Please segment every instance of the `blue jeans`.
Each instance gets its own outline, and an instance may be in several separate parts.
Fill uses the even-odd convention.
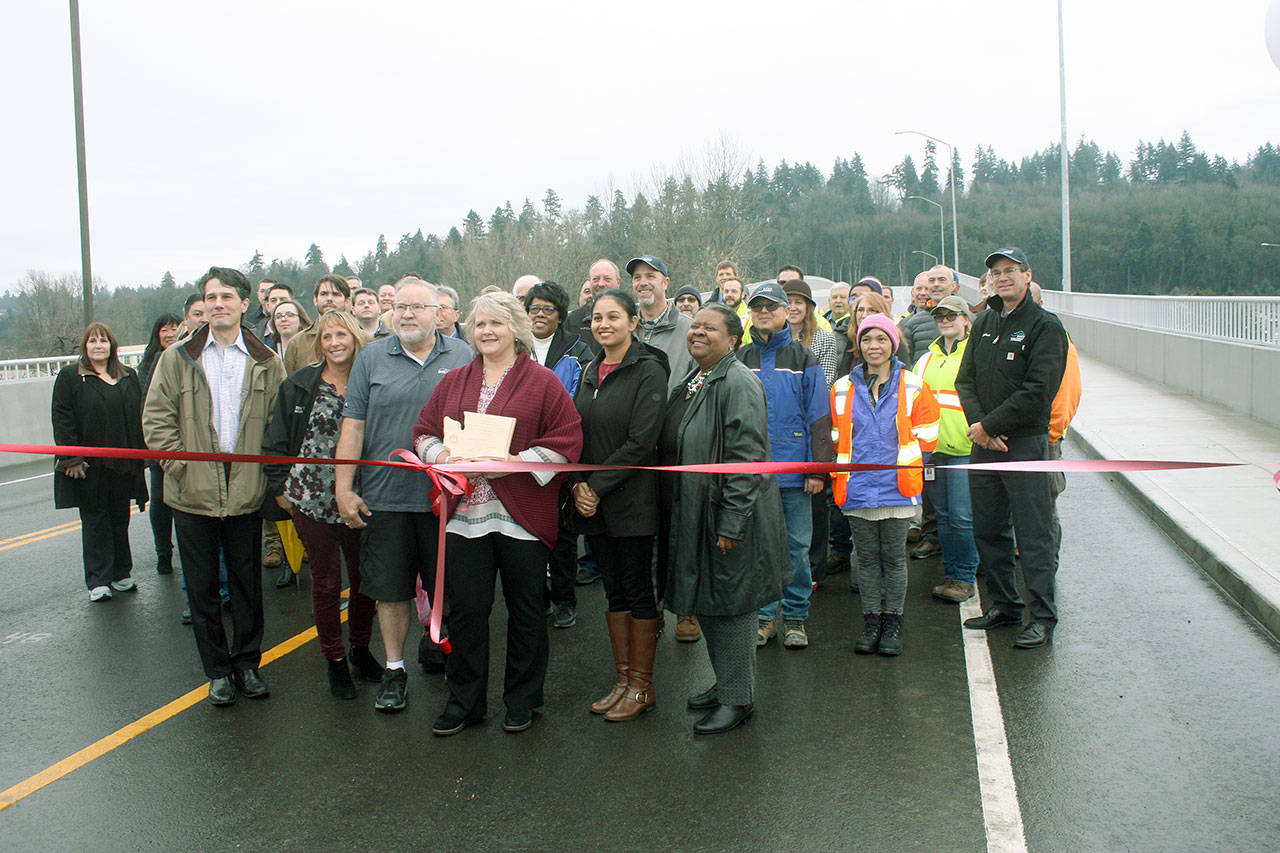
[[[774,602],[759,609],[758,619],[767,621],[776,618],[780,604],[783,621],[801,621],[807,618],[812,587],[811,567],[809,561],[809,551],[812,534],[812,498],[800,487],[780,489],[782,507],[787,529],[789,556],[792,568],[792,579],[784,589],[781,602]]]
[[[955,456],[933,452],[929,461],[936,466],[935,479],[924,484],[936,512],[938,536],[942,551],[942,561],[946,579],[973,584],[979,560],[972,529],[972,509],[967,471],[945,470],[945,466],[961,465],[969,463],[969,456]]]

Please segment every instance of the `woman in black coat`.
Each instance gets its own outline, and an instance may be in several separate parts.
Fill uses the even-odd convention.
[[[652,674],[659,623],[651,575],[653,544],[659,521],[655,472],[623,470],[593,472],[572,485],[577,528],[586,535],[601,571],[608,601],[607,622],[618,677],[612,689],[589,708],[612,722],[630,719],[653,707]],[[596,296],[591,313],[591,331],[602,349],[582,374],[574,401],[582,420],[582,463],[630,466],[653,464],[668,378],[665,354],[634,337],[639,314],[633,297],[622,290],[609,290]]]
[[[731,730],[751,717],[754,703],[756,611],[760,605],[777,600],[791,573],[780,494],[773,474],[676,474],[671,489],[667,594],[668,609],[698,616],[717,684],[688,700],[689,709],[709,712],[694,727],[695,734],[711,734]],[[697,464],[731,462],[766,462],[771,460],[764,392],[758,377],[732,354],[742,334],[741,321],[732,309],[710,303],[696,314],[686,340],[696,366],[673,391],[668,401],[659,441],[660,457],[664,464]]]
[[[146,507],[147,495],[141,460],[58,455],[55,462],[54,495],[56,508],[79,507],[82,526],[82,547],[85,577],[91,601],[109,600],[114,592],[135,591],[128,533],[131,500],[136,500],[140,510]],[[51,417],[55,444],[76,446],[145,448],[141,427],[142,390],[137,374],[119,361],[117,339],[104,323],[90,323],[82,336],[79,361],[62,369],[54,382]]]

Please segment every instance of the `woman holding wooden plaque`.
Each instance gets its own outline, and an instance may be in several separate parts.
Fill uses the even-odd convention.
[[[557,537],[560,476],[547,473],[496,473],[472,477],[472,492],[454,507],[447,527],[445,593],[452,653],[446,658],[446,680],[451,695],[432,732],[444,737],[481,722],[486,714],[489,653],[489,615],[499,574],[508,613],[507,648],[503,698],[506,708],[503,728],[510,733],[526,730],[541,705],[549,654],[543,587],[550,550]],[[446,419],[463,424],[463,434],[493,415],[514,419],[509,447],[472,445],[467,452],[505,461],[577,462],[582,448],[581,420],[571,398],[553,372],[529,357],[533,347],[530,321],[520,302],[508,293],[484,293],[476,299],[463,329],[478,354],[469,365],[451,371],[440,381],[413,430],[414,448],[425,462],[461,461],[444,442]]]

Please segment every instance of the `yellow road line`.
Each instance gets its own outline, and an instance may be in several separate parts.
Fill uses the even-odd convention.
[[[198,704],[208,696],[208,685],[202,685],[194,689],[47,768],[0,793],[0,811],[95,760],[180,713]],[[317,637],[317,631],[314,625],[262,653],[261,664],[264,666],[294,651]],[[344,610],[340,615],[341,622],[347,622],[348,614]]]
[[[54,536],[80,529],[82,525],[78,520],[61,525],[32,532],[15,537],[0,540],[0,551],[6,550],[50,538]],[[131,510],[131,515],[138,515],[142,513],[135,506]]]

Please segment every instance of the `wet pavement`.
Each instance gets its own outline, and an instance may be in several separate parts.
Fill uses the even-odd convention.
[[[845,575],[834,576],[815,594],[808,651],[786,651],[775,642],[761,651],[757,718],[733,733],[697,739],[683,700],[711,683],[703,643],[680,645],[664,636],[657,659],[658,708],[636,721],[610,725],[584,710],[611,683],[601,586],[581,587],[577,627],[553,631],[546,713],[526,733],[507,735],[500,727],[500,665],[495,662],[487,723],[443,740],[428,731],[445,700],[442,680],[411,667],[408,711],[391,717],[372,711],[373,685],[349,703],[331,699],[314,640],[263,668],[272,698],[218,709],[202,701],[0,812],[0,846],[11,849],[270,848],[667,849],[976,850],[986,845],[961,629],[956,608],[927,597],[940,569],[932,560],[912,561],[904,655],[896,660],[852,655],[859,605]],[[1012,650],[1013,630],[992,632],[990,644],[1029,850],[1278,848],[1280,830],[1280,645],[1235,606],[1103,476],[1076,475],[1060,501],[1065,526],[1059,596],[1062,620],[1051,648]],[[204,683],[189,630],[177,623],[182,604],[179,576],[156,576],[145,518],[131,527],[140,592],[91,606],[82,583],[78,530],[0,547],[0,711],[4,716],[0,790],[16,784]],[[76,521],[75,512],[53,511],[49,478],[0,487],[0,540]],[[267,649],[310,627],[309,586],[278,591],[265,571]],[[491,622],[499,651],[504,619],[499,609]],[[41,472],[6,469],[3,481]]]

